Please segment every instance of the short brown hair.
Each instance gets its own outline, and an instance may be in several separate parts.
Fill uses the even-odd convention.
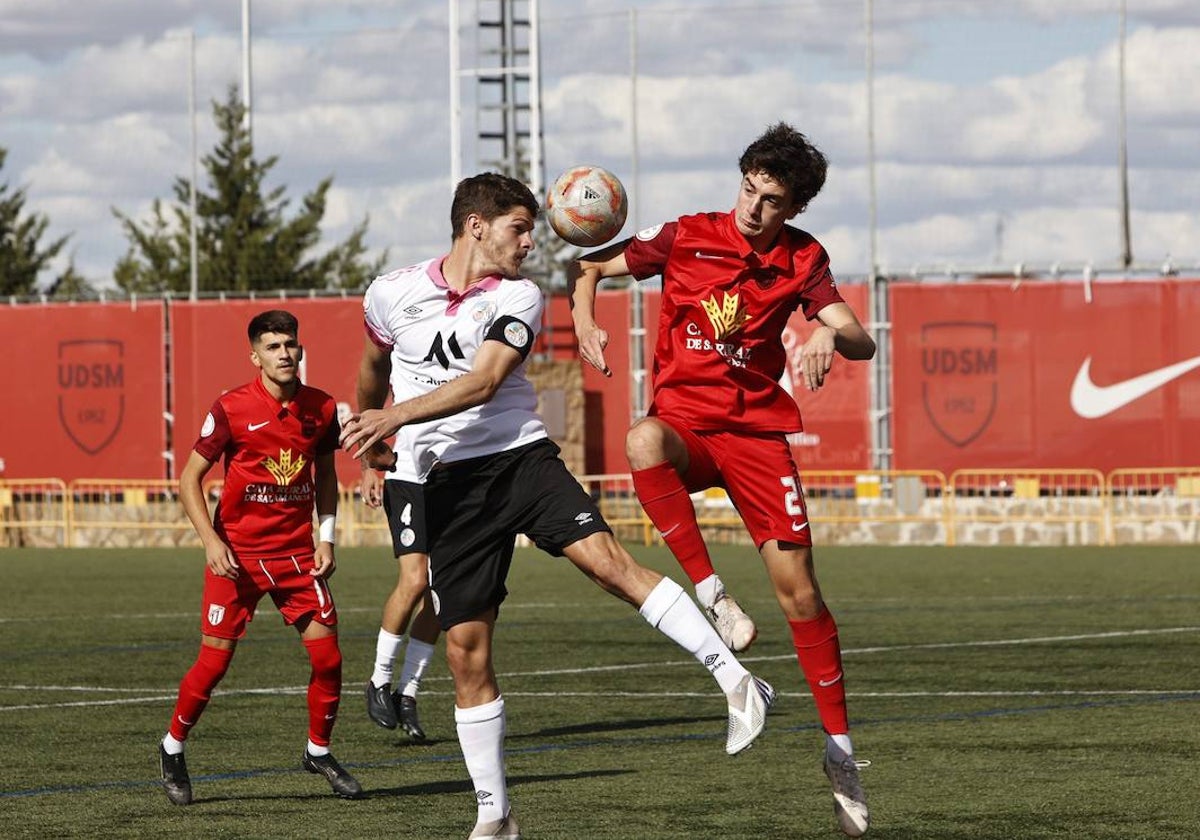
[[[276,333],[298,337],[298,319],[290,312],[283,310],[269,310],[260,313],[251,319],[247,330],[249,339],[252,344],[261,336],[266,333]]]
[[[492,172],[486,172],[459,181],[454,194],[451,210],[452,239],[458,239],[465,231],[465,224],[468,216],[476,214],[486,221],[490,221],[509,212],[516,207],[525,207],[535,219],[539,212],[538,201],[524,183],[508,176]]]

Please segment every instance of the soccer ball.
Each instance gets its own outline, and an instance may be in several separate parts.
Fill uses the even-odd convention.
[[[618,234],[626,220],[628,207],[625,189],[618,178],[606,169],[597,166],[581,165],[566,170],[555,180],[547,195],[546,216],[555,233],[570,244],[583,247],[593,247],[606,243]]]

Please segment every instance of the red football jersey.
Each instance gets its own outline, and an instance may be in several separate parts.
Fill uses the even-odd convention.
[[[653,399],[650,414],[679,419],[692,429],[791,432],[802,430],[801,415],[791,395],[779,384],[787,359],[781,336],[791,315],[799,306],[811,321],[824,306],[841,301],[829,269],[827,252],[809,233],[785,225],[771,250],[758,255],[738,230],[732,212],[696,214],[639,233],[623,251],[631,273],[638,280],[661,274],[663,279],[661,307],[653,365]]]
[[[323,391],[302,385],[286,406],[270,395],[257,376],[254,380],[217,398],[204,422],[194,448],[203,457],[214,462],[224,457],[225,479],[214,519],[215,529],[240,558],[266,557],[313,551],[312,525],[315,495],[314,458],[336,450],[340,433],[334,399]]]

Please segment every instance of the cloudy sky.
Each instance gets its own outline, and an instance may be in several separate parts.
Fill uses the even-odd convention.
[[[710,3],[698,0],[540,0],[546,177],[577,163],[603,164],[624,179],[633,203],[626,232],[692,211],[729,209],[736,190],[739,152],[769,123],[787,119],[811,137],[831,159],[830,181],[799,222],[827,245],[837,274],[849,278],[870,268],[873,214],[877,262],[885,271],[1002,265],[1115,267],[1121,253],[1118,66],[1120,0],[877,0],[874,4],[874,84],[875,213],[871,206],[864,3],[857,0]],[[104,286],[127,244],[112,211],[143,215],[156,197],[170,198],[173,179],[190,174],[189,33],[194,31],[200,154],[215,143],[210,104],[242,75],[241,0],[0,0],[0,143],[9,153],[0,181],[28,189],[28,208],[50,216],[53,235],[71,234],[69,252],[83,275]],[[252,91],[254,139],[259,156],[278,155],[273,179],[297,199],[327,175],[335,180],[324,230],[336,239],[367,216],[370,246],[401,265],[447,248],[451,146],[448,4],[436,0],[252,0]],[[1200,5],[1193,0],[1127,0],[1126,97],[1132,247],[1140,264],[1200,266]],[[458,141],[466,173],[477,170],[492,151],[475,141],[475,81],[463,75],[465,135]],[[462,2],[464,69],[486,64],[473,22],[475,2]]]

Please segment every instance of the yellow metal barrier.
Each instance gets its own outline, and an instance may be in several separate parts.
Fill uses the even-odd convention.
[[[1200,467],[1116,469],[1106,477],[1094,470],[959,470],[948,479],[936,471],[808,471],[801,477],[817,544],[1061,544],[1200,543]],[[0,479],[0,546],[194,546],[199,544],[180,504],[176,482],[164,480],[82,479],[67,484],[58,479]],[[579,476],[620,539],[650,545],[658,539],[636,496],[629,474]],[[339,545],[391,547],[384,511],[366,507],[356,486],[339,488]],[[706,539],[747,544],[746,530],[726,494],[718,489],[692,495]],[[210,508],[214,508],[222,485],[218,479],[204,485]]]
[[[953,542],[974,544],[1089,545],[1109,543],[1108,512],[1104,476],[1096,470],[1056,470],[1046,469],[1012,470],[971,469],[955,471],[950,478],[952,495],[950,535]]]
[[[813,540],[819,544],[932,544],[951,543],[952,536],[949,526],[946,478],[941,472],[929,470],[904,470],[854,471],[831,470],[827,471],[802,471],[801,477],[809,518],[815,530]]]
[[[79,479],[70,483],[68,497],[70,545],[92,547],[173,546],[198,544],[191,526],[183,512],[179,499],[177,482],[169,480]]]
[[[1140,543],[1200,543],[1200,467],[1186,468],[1125,468],[1112,471],[1107,478],[1107,493],[1111,508],[1110,524],[1112,541],[1119,544]]]
[[[70,546],[69,515],[69,501],[65,482],[54,478],[30,479],[0,479],[0,546],[15,547],[53,547]]]

